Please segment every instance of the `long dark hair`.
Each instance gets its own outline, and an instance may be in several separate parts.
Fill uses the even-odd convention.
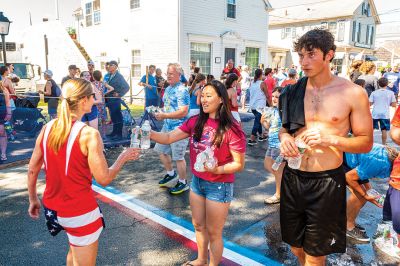
[[[220,147],[223,140],[224,134],[231,128],[236,128],[236,124],[230,110],[229,104],[229,100],[227,90],[222,82],[214,80],[207,84],[203,87],[205,88],[211,85],[222,101],[217,111],[216,117],[219,121],[219,125],[214,138],[212,144]],[[209,117],[209,114],[204,112],[201,104],[200,106],[200,113],[198,117],[195,125],[193,138],[196,142],[200,142],[204,127]]]
[[[231,88],[233,83],[235,82],[233,81],[237,81],[239,77],[238,76],[238,75],[234,73],[230,73],[232,74],[229,74],[225,82],[226,89],[230,89]]]
[[[254,82],[255,82],[261,77],[263,72],[262,69],[256,69],[255,71],[254,78]]]
[[[197,84],[202,81],[206,80],[206,76],[204,74],[198,73],[192,83],[189,90],[189,94],[192,95],[192,93],[193,93],[195,89]]]

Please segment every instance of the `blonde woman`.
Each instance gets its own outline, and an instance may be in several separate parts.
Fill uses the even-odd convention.
[[[374,75],[376,70],[376,68],[375,64],[371,61],[366,61],[360,66],[360,70],[363,74],[358,77],[358,79],[362,79],[365,80],[365,87],[364,87],[369,96],[370,96],[372,92],[378,89],[379,89],[378,84],[378,78]]]
[[[35,219],[39,218],[39,213],[41,206],[36,189],[37,178],[43,163],[46,177],[46,187],[42,199],[47,226],[51,235],[55,236],[62,230],[66,231],[70,246],[65,265],[95,265],[98,248],[98,239],[104,226],[103,216],[98,206],[91,187],[93,176],[99,185],[106,186],[115,178],[122,167],[127,161],[137,159],[140,152],[136,149],[128,149],[121,153],[114,164],[109,169],[103,153],[103,144],[99,132],[80,121],[83,115],[91,110],[94,100],[93,87],[90,82],[83,79],[73,79],[65,82],[62,89],[62,100],[58,118],[50,121],[43,129],[36,140],[36,145],[29,164],[28,177],[29,207],[28,211],[30,216]]]

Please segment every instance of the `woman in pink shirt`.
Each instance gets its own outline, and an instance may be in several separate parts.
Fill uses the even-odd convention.
[[[233,196],[234,173],[240,171],[244,168],[245,160],[246,139],[243,131],[230,112],[228,95],[225,87],[220,81],[212,81],[203,88],[201,95],[200,114],[192,117],[172,132],[166,133],[160,133],[152,131],[150,137],[155,141],[162,144],[169,144],[190,137],[190,154],[191,168],[193,175],[191,184],[190,201],[192,213],[192,220],[195,230],[198,249],[198,256],[196,260],[185,263],[184,265],[207,265],[216,266],[221,261],[223,250],[222,232]],[[215,167],[209,168],[204,164],[204,171],[196,171],[194,166],[198,154],[202,152],[207,148],[211,148],[218,163]],[[210,246],[210,260],[208,265],[208,246]]]

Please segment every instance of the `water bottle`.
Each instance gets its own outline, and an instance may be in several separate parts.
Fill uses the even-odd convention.
[[[302,157],[302,155],[301,154],[296,157],[291,157],[287,159],[288,163],[288,166],[293,169],[299,169],[301,165]]]
[[[142,131],[140,142],[140,145],[141,149],[149,149],[150,147],[150,134],[151,128],[150,124],[148,120],[145,120],[145,121],[143,124],[141,129]]]
[[[139,140],[139,134],[140,128],[141,127],[137,126],[134,128],[132,127],[131,137],[131,141],[130,146],[132,148],[139,148],[140,143]]]
[[[367,194],[367,195],[375,198],[379,205],[383,206],[385,199],[385,195],[383,195],[378,192],[374,189],[370,189],[366,192]]]
[[[272,168],[275,172],[276,171],[278,170],[280,166],[283,161],[284,157],[281,155],[279,155],[276,159],[272,166]]]

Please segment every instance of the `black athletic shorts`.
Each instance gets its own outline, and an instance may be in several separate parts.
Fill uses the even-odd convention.
[[[281,188],[280,213],[280,222],[281,226],[282,240],[291,246],[299,248],[303,248],[306,253],[312,256],[323,256],[334,253],[344,253],[346,250],[346,187],[345,174],[342,166],[336,169],[320,172],[306,172],[292,169],[286,166],[283,172]]]

